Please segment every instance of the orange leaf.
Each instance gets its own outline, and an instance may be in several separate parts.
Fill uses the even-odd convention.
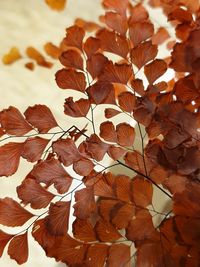
[[[27,133],[32,130],[32,128],[24,118],[23,116],[18,109],[12,106],[11,106],[7,109],[5,109],[0,112],[0,122],[2,127],[6,132],[7,133],[11,135],[21,136]]]
[[[125,36],[128,28],[127,20],[126,17],[124,17],[117,13],[111,12],[106,12],[105,18],[105,22],[107,25],[109,27],[118,33],[124,36]]]
[[[54,158],[50,158],[37,164],[33,169],[31,173],[37,180],[39,182],[45,183],[48,187],[53,184],[57,190],[60,194],[66,193],[71,185],[72,181],[72,177],[67,173],[61,164],[58,160]]]
[[[81,18],[76,18],[74,24],[78,26],[83,28],[84,30],[88,32],[92,32],[97,30],[101,27],[96,23],[91,21],[87,21]]]
[[[59,61],[60,59],[61,64],[67,68],[72,68],[76,69],[83,70],[83,60],[80,54],[80,53],[75,50],[66,50],[68,51],[64,51],[59,57]]]
[[[116,142],[117,140],[117,136],[114,125],[111,121],[106,121],[102,123],[101,122],[100,129],[100,137],[101,137],[105,140],[109,142]]]
[[[134,128],[129,125],[130,124],[125,123],[121,123],[116,126],[117,138],[117,143],[122,146],[132,146],[134,142],[135,136],[135,132]]]
[[[115,146],[116,145],[113,145],[109,146],[109,147],[107,152],[110,157],[114,160],[117,160],[121,158],[126,152],[123,148]]]
[[[109,251],[108,262],[109,266],[116,267],[122,266],[124,267],[128,267],[132,266],[130,264],[131,255],[130,246],[123,244],[112,244],[110,249]]]
[[[13,236],[14,235],[8,234],[6,233],[1,230],[0,231],[0,257],[2,256],[4,249],[7,244]]]
[[[82,27],[78,27],[77,24],[66,29],[67,34],[65,38],[64,39],[64,44],[71,47],[75,47],[81,50],[82,52],[82,47],[83,39],[85,35],[85,32]]]
[[[66,2],[66,0],[45,0],[45,1],[50,8],[57,11],[61,11],[65,8]]]
[[[168,13],[168,19],[169,21],[174,20],[178,20],[179,22],[186,23],[184,22],[188,23],[191,23],[193,20],[192,13],[187,10],[182,9],[184,8],[178,7],[177,8],[173,10],[169,15]]]
[[[137,22],[142,22],[147,20],[149,16],[147,11],[143,5],[141,4],[136,4],[138,5],[131,6],[130,14],[131,14],[129,21],[129,25],[130,25]]]
[[[85,75],[81,72],[78,72],[73,69],[62,69],[56,72],[56,82],[58,86],[62,89],[71,89],[76,90],[82,92],[84,92],[86,87]]]
[[[8,248],[8,254],[12,260],[13,258],[18,264],[22,264],[26,262],[28,259],[28,235],[27,230],[24,234],[15,236],[10,242]]]
[[[38,129],[40,133],[46,133],[51,129],[58,126],[58,125],[52,113],[48,107],[44,105],[34,105],[36,106],[28,107],[24,114],[28,122]]]
[[[26,205],[30,203],[30,206],[34,209],[39,209],[47,207],[51,201],[55,196],[55,195],[50,192],[49,192],[44,188],[37,182],[34,179],[28,178],[24,180],[21,185],[17,187],[17,192],[18,196],[22,201],[23,204]]]
[[[135,79],[131,81],[132,90],[141,96],[143,96],[145,93],[143,82],[143,81],[139,79]]]
[[[75,202],[76,202],[73,207],[74,207],[74,216],[75,216],[80,219],[86,219],[95,211],[96,207],[94,195],[94,191],[92,187],[86,187],[88,188],[84,188],[75,192]]]
[[[112,242],[120,239],[122,236],[117,230],[117,229],[108,222],[105,221],[100,219],[96,224],[94,229],[95,229],[97,235],[99,240],[103,242]]]
[[[6,65],[11,64],[18,60],[22,58],[22,57],[17,47],[12,47],[8,53],[9,54],[5,54],[2,59],[3,63],[4,64]]]
[[[133,110],[135,106],[136,99],[134,95],[130,92],[123,92],[119,95],[118,96],[118,100],[120,108],[125,111],[131,113]]]
[[[104,8],[107,9],[111,9],[122,15],[124,15],[128,6],[128,2],[129,4],[128,0],[119,1],[117,0],[103,0],[103,2],[102,3]]]
[[[24,65],[27,69],[28,69],[32,71],[34,70],[35,66],[33,62],[29,62]]]
[[[91,245],[88,250],[87,253],[85,264],[86,262],[87,266],[88,267],[100,267],[104,266],[107,257],[109,246],[105,244],[96,243],[96,244]]]
[[[131,24],[129,32],[130,32],[130,38],[133,43],[134,47],[135,47],[144,41],[145,41],[151,37],[152,37],[154,33],[154,29],[153,24],[152,24],[148,22],[136,22],[138,23]]]
[[[27,160],[27,161],[32,162],[38,161],[40,159],[45,148],[49,142],[49,140],[36,136],[37,137],[29,138],[25,141],[25,142],[23,146],[23,150],[21,154],[21,156]]]
[[[20,206],[17,202],[10,198],[7,197],[3,199],[0,199],[0,224],[2,224],[6,226],[13,226],[11,227],[17,226],[21,226],[34,216],[34,215]]]
[[[155,60],[144,67],[144,72],[146,76],[149,83],[150,84],[152,84],[160,77],[165,73],[167,69],[167,65],[164,60],[158,59]]]
[[[46,225],[48,230],[50,234],[57,236],[58,235],[64,236],[67,233],[68,229],[69,217],[71,201],[66,202],[62,201],[59,201],[55,203],[51,203],[51,204],[49,208],[49,214],[46,218]]]
[[[87,114],[89,110],[91,105],[90,104],[89,100],[85,99],[82,98],[75,102],[73,101],[73,97],[69,97],[65,99],[64,108],[64,113],[69,116],[74,117],[86,117]]]
[[[97,53],[96,54],[92,54],[88,60],[87,61],[87,67],[86,65],[87,70],[91,75],[93,79],[94,79],[99,76],[102,72],[105,66],[108,61],[107,56],[106,58],[103,54]]]
[[[153,44],[149,41],[142,43],[137,46],[131,50],[131,59],[132,63],[138,67],[138,69],[139,69],[145,65],[147,63],[155,58],[157,54],[158,50],[156,45],[151,45]]]
[[[141,178],[137,177],[133,179],[132,184],[132,193],[134,201],[134,202],[137,206],[146,208],[146,207],[152,203],[153,189],[152,184],[147,180],[143,178]]]
[[[167,28],[162,27],[161,26],[153,36],[152,39],[152,44],[156,45],[160,45],[163,44],[166,40],[170,38],[170,35],[166,29]]]
[[[31,59],[35,60],[36,61],[38,65],[48,68],[51,68],[53,64],[45,60],[44,56],[37,50],[33,47],[27,47],[26,52],[27,56]]]
[[[11,142],[0,147],[0,176],[10,176],[16,172],[18,168],[19,164],[20,157],[23,149],[23,143],[19,143]]]
[[[51,42],[47,42],[44,46],[44,49],[46,53],[50,56],[55,59],[59,59],[58,58],[61,52],[61,49],[52,43]]]
[[[89,242],[96,241],[96,236],[92,225],[88,220],[84,220],[76,219],[73,223],[73,233],[74,237],[80,240],[85,242]]]

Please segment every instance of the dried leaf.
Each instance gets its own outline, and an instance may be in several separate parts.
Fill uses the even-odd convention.
[[[99,240],[103,242],[111,242],[119,240],[122,236],[117,230],[117,229],[108,222],[107,222],[103,220],[99,220],[96,224],[94,229],[95,229],[97,235]]]
[[[86,158],[82,158],[80,159],[73,164],[73,168],[76,173],[82,176],[86,176],[90,174],[94,167],[94,165],[92,161]]]
[[[13,235],[6,233],[1,230],[0,231],[0,257],[2,256],[4,249],[7,244],[13,236]]]
[[[8,254],[10,257],[10,258],[15,260],[18,264],[22,264],[25,263],[28,259],[28,241],[27,230],[24,234],[15,236],[10,242],[8,248]]]
[[[46,60],[42,54],[37,50],[33,47],[27,47],[26,52],[27,56],[31,59],[35,60],[38,65],[48,68],[50,68],[54,65],[50,62],[46,61]]]
[[[67,1],[65,0],[45,0],[45,1],[50,8],[57,11],[62,11],[65,7]]]
[[[85,32],[82,27],[78,27],[77,24],[66,29],[67,34],[64,40],[65,45],[69,46],[70,47],[75,47],[82,51],[83,37],[84,39],[85,33]]]
[[[115,146],[116,145],[113,145],[109,146],[109,147],[107,152],[110,157],[114,160],[117,160],[121,158],[126,152],[123,148]]]
[[[151,37],[152,37],[154,33],[154,29],[153,24],[152,24],[148,22],[139,22],[131,24],[129,31],[130,35],[130,38],[133,43],[134,48],[135,47],[137,46],[144,41],[145,41]]]
[[[84,44],[84,50],[86,53],[88,58],[89,58],[98,51],[101,45],[101,43],[99,39],[92,37],[88,37]]]
[[[108,119],[113,117],[121,113],[119,110],[114,109],[110,108],[106,108],[105,111],[105,117]]]
[[[52,43],[51,42],[47,42],[44,46],[44,49],[47,54],[48,55],[50,56],[54,59],[58,59],[59,56],[61,52],[61,49]]]
[[[81,18],[76,18],[74,24],[78,26],[83,28],[84,30],[88,32],[92,32],[97,30],[101,27],[96,23],[91,21],[87,21]]]
[[[107,25],[109,27],[118,33],[125,36],[128,28],[127,19],[119,14],[114,12],[106,12],[105,17],[105,22]]]
[[[116,12],[122,15],[124,15],[124,13],[125,13],[128,6],[128,0],[124,0],[123,2],[119,2],[118,0],[103,0],[102,5],[103,3],[103,7],[107,9],[111,9]]]
[[[34,215],[20,206],[17,202],[10,198],[7,197],[3,199],[0,199],[0,223],[6,226],[10,226],[14,227],[17,226],[21,226],[34,216]]]
[[[86,66],[87,70],[91,75],[93,79],[97,78],[102,72],[105,67],[105,66],[108,61],[107,56],[106,58],[103,54],[97,53],[96,54],[92,54],[88,60],[87,59],[87,64]]]
[[[135,106],[136,99],[134,95],[130,92],[122,92],[122,93],[118,95],[118,100],[120,108],[124,111],[131,113],[133,110]]]
[[[106,122],[101,123],[100,128],[100,137],[101,137],[105,140],[109,142],[114,142],[114,144],[117,140],[117,136],[114,125],[113,123],[109,121],[104,121]]]
[[[132,128],[129,124],[125,123],[121,123],[116,126],[117,138],[117,143],[122,146],[132,146],[134,142],[135,136],[135,132],[134,128]]]
[[[75,50],[70,50],[69,48],[69,50],[62,52],[62,53],[59,57],[61,64],[67,68],[72,68],[76,69],[83,70],[83,60],[79,52]]]
[[[153,36],[152,39],[152,44],[156,45],[160,45],[164,43],[166,40],[170,38],[170,35],[166,28],[162,27],[161,26]]]
[[[2,59],[3,63],[4,64],[6,65],[11,64],[18,60],[22,58],[21,54],[20,53],[18,48],[16,47],[12,47],[8,53],[4,55]]]
[[[73,233],[74,237],[80,240],[85,242],[89,242],[96,241],[96,235],[93,229],[93,227],[91,223],[87,220],[76,219],[73,223]]]
[[[128,267],[132,266],[130,264],[131,253],[130,248],[128,245],[122,244],[112,244],[110,249],[109,252],[108,262],[109,266],[116,267],[122,266],[124,267]]]
[[[159,78],[167,71],[167,65],[164,60],[158,59],[155,60],[144,67],[144,72],[146,76],[149,83],[150,84],[152,84]]]
[[[105,244],[101,244],[97,243],[90,246],[87,252],[86,261],[87,266],[90,267],[94,267],[92,266],[98,267],[102,267],[104,264],[106,260],[108,252],[109,246]]]
[[[141,96],[143,96],[145,93],[143,82],[143,81],[139,79],[135,79],[131,81],[131,85],[134,92],[135,92]]]
[[[69,116],[74,117],[86,117],[87,114],[89,110],[91,105],[89,101],[90,100],[84,99],[82,98],[75,102],[73,101],[73,97],[69,97],[65,99],[64,108],[64,113]]]
[[[143,178],[139,177],[137,177],[133,179],[132,184],[132,194],[134,202],[137,206],[146,208],[146,207],[152,203],[153,192],[153,188],[151,183],[147,180]]]
[[[131,6],[131,10],[130,11],[131,15],[129,19],[129,23],[130,25],[137,22],[142,22],[147,20],[149,16],[147,11],[143,5],[141,4],[136,4],[138,5]]]

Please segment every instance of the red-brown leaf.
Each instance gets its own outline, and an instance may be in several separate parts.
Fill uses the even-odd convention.
[[[110,108],[106,108],[105,111],[105,117],[108,119],[113,117],[121,113],[119,110],[114,109]]]
[[[111,211],[111,221],[113,225],[119,229],[123,229],[127,227],[129,223],[135,214],[135,209],[133,205],[128,203],[126,203],[121,206],[117,207],[116,206],[116,211],[115,209],[115,207],[113,211]]]
[[[2,256],[4,249],[7,244],[13,236],[13,235],[6,233],[1,230],[0,231],[0,257]]]
[[[72,68],[76,69],[83,70],[83,60],[81,56],[77,51],[73,50],[66,50],[68,51],[64,51],[60,56],[59,59],[62,65],[66,67],[67,68]]]
[[[139,79],[135,79],[131,81],[132,90],[141,96],[143,96],[145,93],[143,82],[143,81]]]
[[[67,202],[63,201],[59,201],[55,203],[51,203],[50,207],[49,208],[49,214],[46,218],[46,225],[48,230],[50,234],[57,236],[62,235],[60,236],[64,236],[67,232],[68,230],[69,218],[70,208],[71,202],[69,201]]]
[[[121,266],[126,267],[130,267],[131,265],[130,261],[131,257],[131,253],[130,246],[123,244],[112,244],[110,249],[109,252],[108,261],[108,265],[113,267],[117,267]]]
[[[74,216],[75,216],[80,219],[86,219],[95,211],[96,207],[94,195],[94,191],[92,187],[89,187],[76,191],[75,196],[75,202],[76,202],[73,207],[74,207]]]
[[[131,59],[132,63],[138,67],[139,70],[142,67],[147,63],[155,58],[158,52],[157,45],[151,45],[153,44],[149,41],[145,42],[140,44],[136,47],[131,50]]]
[[[125,13],[128,6],[128,2],[129,4],[128,0],[124,0],[121,2],[120,0],[120,2],[117,0],[103,0],[102,5],[103,3],[103,7],[107,9],[111,9],[116,12],[122,15],[124,15],[124,13]]]
[[[86,87],[85,75],[81,72],[79,72],[73,69],[62,69],[56,72],[56,82],[58,86],[62,89],[71,89],[76,90],[82,92],[84,92]]]
[[[164,43],[169,37],[170,39],[170,35],[166,28],[162,27],[161,26],[153,36],[152,39],[152,44],[156,45],[160,45]]]
[[[108,252],[109,246],[105,244],[101,244],[97,243],[90,246],[87,252],[86,260],[85,262],[87,267],[100,267],[104,266],[104,264],[106,260]]]
[[[113,145],[109,146],[109,147],[107,152],[110,157],[114,160],[117,160],[121,158],[126,152],[127,151],[123,149],[123,148],[115,146],[116,145]]]
[[[125,37],[121,36],[114,32],[111,32],[105,29],[103,29],[97,33],[97,38],[99,38],[101,42],[101,47],[103,51],[107,51],[108,52],[113,53],[122,57],[122,58],[126,58],[127,55],[129,51],[128,43]]]
[[[86,53],[88,58],[89,58],[98,51],[101,45],[101,43],[99,39],[92,37],[90,37],[85,41],[84,46],[84,50]]]
[[[53,146],[53,151],[57,154],[60,160],[65,166],[69,166],[73,163],[81,158],[81,155],[76,146],[73,140],[68,138],[66,139],[61,139],[54,142],[52,148]]]
[[[90,108],[90,104],[89,100],[85,99],[82,98],[77,101],[74,102],[73,99],[73,97],[69,97],[65,99],[64,108],[64,113],[69,116],[74,117],[85,117],[87,114]]]
[[[24,234],[15,236],[10,242],[8,248],[8,254],[10,257],[10,258],[15,260],[18,264],[22,264],[26,262],[28,259],[28,234],[27,230]]]
[[[105,66],[108,61],[107,57],[100,53],[95,53],[97,54],[92,54],[88,60],[87,59],[87,64],[86,66],[87,70],[91,75],[93,79],[94,79],[99,76],[102,72]]]
[[[133,179],[132,184],[132,194],[134,202],[137,206],[146,208],[146,207],[152,203],[153,189],[152,184],[147,180],[143,178],[142,178],[137,177]]]
[[[21,185],[17,187],[17,191],[18,197],[23,201],[21,202],[25,205],[30,204],[30,206],[34,209],[39,209],[47,207],[51,201],[55,196],[55,195],[48,191],[43,188],[36,180],[29,178],[28,178],[24,180]]]
[[[183,8],[179,7],[175,9],[169,14],[168,15],[168,19],[169,21],[174,20],[178,20],[179,22],[186,23],[184,22],[188,23],[192,22],[193,18],[191,12],[187,11],[189,10],[184,10]]]
[[[83,28],[79,27],[75,25],[73,26],[72,26],[66,29],[67,34],[65,39],[64,40],[65,45],[72,47],[75,47],[81,50],[82,50],[82,47],[83,39],[85,35],[85,30],[84,32]]]
[[[74,24],[78,26],[83,28],[84,30],[88,32],[92,32],[97,30],[101,27],[96,23],[91,21],[87,21],[81,18],[76,18],[74,22]]]
[[[98,82],[88,88],[87,90],[91,103],[97,104],[114,104],[116,103],[115,98],[115,93],[113,85],[110,83],[100,82]]]
[[[134,128],[129,125],[130,124],[125,123],[121,123],[116,126],[117,138],[117,143],[122,146],[132,146],[134,142],[135,136],[135,132]]]
[[[47,106],[43,105],[36,105],[32,107],[28,107],[24,114],[28,122],[38,129],[40,133],[46,133],[51,129],[58,126],[58,125],[51,111]]]
[[[6,197],[8,198],[0,199],[0,224],[2,224],[6,226],[13,226],[11,227],[17,226],[21,226],[34,216],[34,215],[23,208],[15,201],[13,199]]]
[[[34,167],[31,173],[37,180],[39,182],[45,183],[48,187],[53,184],[57,190],[60,194],[66,193],[71,185],[72,181],[72,177],[67,173],[61,164],[57,159],[53,158],[52,158],[41,162]]]
[[[131,6],[131,15],[129,21],[129,23],[130,25],[137,22],[142,22],[148,19],[149,16],[147,11],[143,5],[141,4],[136,4],[138,5]]]
[[[78,174],[82,176],[86,176],[90,174],[94,167],[94,166],[93,162],[89,159],[85,158],[82,158],[78,160],[79,161],[74,162],[73,167],[74,171]]]
[[[134,95],[130,92],[123,92],[118,96],[118,100],[120,108],[125,111],[130,113],[132,112],[135,105],[136,99]]]
[[[23,143],[19,143],[11,142],[0,147],[0,176],[10,176],[16,172],[18,168],[20,158],[23,148]]]
[[[122,35],[126,35],[126,34],[128,27],[127,21],[126,17],[124,17],[117,13],[111,12],[106,12],[105,17],[105,22],[107,25],[109,27],[118,33]]]
[[[117,240],[121,238],[122,236],[117,230],[117,229],[108,222],[107,222],[103,220],[99,220],[96,224],[94,229],[95,229],[97,235],[99,240],[103,242],[112,242]]]
[[[151,37],[154,33],[154,29],[153,24],[152,24],[148,22],[136,22],[138,23],[131,24],[129,32],[130,32],[130,38],[133,43],[134,47],[135,47],[141,43],[141,42],[145,41]]]
[[[122,201],[129,202],[127,203],[131,202],[131,181],[130,177],[129,177],[125,175],[118,175],[116,178],[116,192],[117,198],[121,200]]]
[[[24,118],[18,109],[12,106],[11,105],[8,109],[4,109],[4,110],[0,112],[0,122],[2,127],[6,132],[7,133],[11,135],[21,136],[32,130],[32,128]]]
[[[117,140],[117,136],[114,125],[111,121],[106,121],[102,123],[101,122],[100,129],[100,137],[101,137],[105,140],[109,142],[116,142]]]
[[[38,161],[40,159],[45,148],[49,142],[49,140],[47,139],[42,138],[37,136],[38,137],[28,138],[25,142],[23,148],[23,150],[21,154],[21,156],[27,160],[27,161],[32,162]]]
[[[115,181],[112,175],[113,174],[106,174],[100,177],[97,177],[97,179],[94,183],[94,193],[96,196],[109,197],[114,197],[114,181]]]
[[[143,158],[139,151],[135,151],[133,152],[127,152],[124,158],[125,159],[125,163],[130,167],[137,171],[138,171],[143,174],[145,174],[145,168]]]
[[[91,223],[87,220],[76,219],[73,223],[73,233],[74,237],[80,240],[85,242],[89,242],[96,241],[96,235],[93,229],[93,227]]]
[[[165,73],[167,69],[167,65],[164,60],[158,59],[155,60],[144,67],[144,72],[146,76],[149,83],[150,84],[152,84],[160,77]]]

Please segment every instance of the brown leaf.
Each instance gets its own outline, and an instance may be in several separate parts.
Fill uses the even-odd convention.
[[[56,82],[58,86],[62,89],[71,89],[76,90],[82,92],[84,92],[86,87],[85,75],[81,72],[78,72],[73,69],[62,69],[56,72]]]
[[[116,194],[118,199],[125,202],[131,202],[131,181],[130,177],[129,177],[125,175],[118,175],[116,178]]]
[[[86,259],[85,263],[86,263],[88,267],[102,267],[105,263],[107,257],[109,246],[105,244],[96,243],[96,244],[91,245],[88,250],[87,253]]]
[[[121,92],[123,93],[119,94],[118,99],[119,105],[122,110],[130,113],[132,112],[135,106],[136,99],[134,95],[130,92]]]
[[[11,135],[21,136],[27,133],[32,130],[32,128],[24,118],[23,116],[18,109],[12,106],[11,106],[7,109],[5,109],[0,112],[0,122],[2,127],[6,132],[7,133]]]
[[[72,68],[76,69],[83,70],[83,60],[79,52],[75,50],[69,50],[62,52],[62,53],[59,57],[59,59],[62,65],[66,67],[67,68]]]
[[[41,138],[43,137],[35,136],[37,137],[27,138],[27,139],[24,143],[23,148],[23,152],[22,150],[21,156],[27,160],[27,161],[32,162],[38,161],[40,159],[45,148],[49,142],[49,140],[47,139]]]
[[[85,99],[82,98],[77,101],[74,102],[73,99],[73,97],[69,97],[65,99],[64,108],[64,113],[69,116],[74,117],[86,117],[87,114],[89,110],[91,105],[90,104],[89,100]]]
[[[40,133],[46,133],[51,129],[58,126],[58,125],[50,109],[45,105],[35,105],[31,107],[30,107],[26,110],[24,114],[28,122],[38,129]]]
[[[8,248],[8,254],[10,257],[10,258],[15,260],[18,264],[22,264],[26,262],[28,259],[28,235],[27,230],[24,234],[15,236],[10,242]]]
[[[139,69],[145,65],[147,63],[155,58],[158,52],[157,46],[156,45],[152,45],[151,41],[147,41],[147,42],[142,43],[137,46],[131,50],[131,59],[132,63],[138,67],[138,69]]]
[[[73,167],[74,171],[78,174],[82,176],[86,176],[90,174],[94,167],[94,165],[92,161],[86,158],[82,158],[78,160],[79,161],[74,162]]]
[[[116,63],[114,64],[110,61],[105,64],[103,71],[99,77],[99,81],[113,83],[118,83],[127,84],[127,83],[130,78],[132,74],[131,66],[126,64],[118,64]]]
[[[131,81],[132,90],[141,96],[143,96],[145,93],[143,82],[143,81],[139,79],[135,79]]]
[[[108,61],[107,56],[106,58],[103,54],[97,53],[96,54],[92,54],[88,60],[87,59],[87,63],[86,67],[87,71],[91,74],[92,78],[94,79],[99,76],[102,72],[105,66]]]
[[[117,208],[122,206],[123,204],[123,203],[115,199],[104,198],[100,198],[100,200],[98,202],[98,208],[99,214],[104,220],[109,222],[111,218],[111,216],[113,212],[113,210],[115,211],[117,206]]]
[[[122,236],[117,230],[117,229],[108,222],[105,221],[100,219],[96,224],[94,229],[95,229],[97,235],[99,240],[103,242],[112,242],[120,239]]]
[[[93,227],[91,223],[87,220],[76,219],[73,223],[72,228],[73,226],[73,235],[75,238],[85,242],[89,242],[96,241],[96,235],[93,229]]]
[[[133,179],[132,184],[132,194],[134,202],[137,206],[146,208],[146,207],[152,203],[153,192],[153,188],[151,183],[147,180],[143,178],[137,177]]]
[[[34,209],[39,209],[47,207],[51,201],[55,196],[55,195],[48,191],[39,184],[36,180],[29,178],[28,178],[24,180],[21,185],[17,187],[17,193],[19,198],[24,205],[30,204],[30,206]]]
[[[149,15],[146,9],[145,8],[142,4],[137,4],[133,6],[130,6],[130,13],[131,15],[129,19],[129,23],[130,25],[137,22],[142,22],[147,20],[149,16]]]
[[[45,0],[45,1],[50,8],[57,11],[62,11],[65,7],[67,0]]]
[[[11,142],[0,147],[0,176],[10,176],[14,174],[17,171],[19,164],[20,157],[23,149],[23,143],[19,143]]]
[[[81,50],[82,52],[82,47],[83,39],[85,35],[85,32],[82,27],[78,27],[77,24],[66,29],[67,34],[64,40],[65,45],[72,47],[75,47]]]
[[[159,78],[167,71],[167,65],[164,60],[158,59],[155,60],[144,67],[144,72],[146,76],[149,83],[150,84],[152,84]]]
[[[103,2],[102,3],[104,8],[107,9],[111,9],[116,12],[122,15],[124,15],[124,13],[125,13],[128,6],[128,0],[124,0],[123,2],[119,2],[118,0],[103,0]]]
[[[108,262],[109,266],[116,267],[122,266],[124,267],[128,267],[132,266],[130,264],[131,255],[130,246],[123,244],[112,244],[109,251]]]
[[[52,43],[51,42],[47,42],[44,46],[44,49],[46,53],[50,56],[55,59],[59,59],[58,58],[61,52],[61,49]]]
[[[100,137],[109,142],[114,142],[114,144],[117,140],[117,136],[114,125],[111,121],[106,121],[102,123],[101,122],[100,129]]]
[[[119,14],[114,12],[106,12],[105,17],[105,22],[109,28],[113,29],[113,30],[122,35],[125,36],[128,28],[127,19]]]
[[[143,174],[145,174],[145,168],[143,158],[141,154],[139,154],[141,153],[135,150],[134,152],[127,152],[124,158],[125,159],[125,163],[130,167],[137,171],[138,171]]]
[[[117,138],[117,143],[122,146],[132,146],[134,142],[135,136],[135,132],[134,128],[129,125],[130,124],[125,123],[121,123],[116,126]]]
[[[89,98],[91,102],[92,103],[99,105],[97,104],[114,104],[116,103],[115,98],[115,94],[113,85],[110,83],[100,82],[96,82],[94,85],[90,86],[87,90],[88,96],[89,94]]]
[[[187,10],[182,9],[184,8],[178,7],[177,8],[173,10],[169,15],[168,13],[168,19],[169,21],[174,20],[178,20],[178,21],[183,23],[185,22],[189,23],[192,22],[193,18],[191,13]]]
[[[123,149],[123,148],[115,146],[116,145],[113,145],[109,146],[109,147],[107,152],[110,157],[114,160],[117,160],[121,158],[126,152],[127,151]]]
[[[88,37],[84,44],[84,50],[86,53],[88,58],[89,58],[98,51],[101,45],[101,43],[99,39],[92,37]]]
[[[17,226],[21,226],[34,216],[34,215],[20,206],[17,202],[10,198],[7,197],[3,199],[0,199],[0,224],[2,224],[6,226],[13,226],[11,227]]]
[[[6,65],[11,64],[18,60],[22,58],[21,54],[20,53],[18,48],[16,47],[12,47],[8,53],[4,55],[2,59],[3,63],[4,64]]]
[[[152,37],[154,33],[154,29],[153,24],[152,24],[148,22],[139,22],[131,24],[129,31],[130,35],[130,38],[133,43],[134,48],[135,47],[137,46],[144,41],[145,41],[151,37]]]
[[[29,62],[24,65],[27,69],[28,69],[32,71],[35,69],[35,66],[33,62]]]
[[[6,233],[1,230],[0,231],[0,257],[2,256],[4,249],[7,244],[10,240],[12,237],[13,239],[13,235]]]
[[[125,37],[122,36],[117,34],[117,33],[109,31],[105,29],[103,29],[97,33],[97,38],[100,39],[101,43],[101,47],[103,51],[107,51],[108,52],[113,53],[122,57],[122,58],[126,58],[129,51],[128,43]]]
[[[42,54],[37,50],[33,47],[27,47],[26,52],[27,56],[31,59],[35,60],[38,65],[48,68],[51,68],[53,64],[50,62],[46,61],[46,60]]]
[[[129,223],[135,214],[135,209],[133,205],[128,203],[126,203],[121,206],[117,207],[116,206],[116,211],[115,209],[115,207],[113,211],[111,211],[111,221],[113,225],[119,229],[123,229],[127,227]]]
[[[166,28],[162,27],[161,26],[153,36],[152,39],[152,44],[156,45],[160,45],[164,43],[166,40],[170,38],[170,35]]]
[[[75,202],[76,202],[73,207],[74,207],[74,216],[80,219],[82,219],[84,220],[90,217],[91,213],[92,213],[95,211],[96,207],[94,195],[94,191],[92,187],[86,187],[88,188],[84,188],[75,192]]]
[[[107,197],[113,197],[115,196],[114,191],[114,181],[115,181],[112,175],[113,174],[107,173],[109,174],[103,174],[105,175],[98,177],[97,175],[96,181],[94,183],[94,193],[96,196]]]
[[[46,225],[48,230],[50,234],[57,236],[63,236],[67,233],[68,229],[69,219],[70,208],[71,202],[69,201],[59,201],[55,203],[51,203],[50,207],[49,208],[49,214],[46,218]]]
[[[92,32],[97,30],[101,27],[96,23],[91,21],[87,21],[81,18],[76,18],[74,22],[74,24],[78,26],[83,28],[84,30],[88,32]]]
[[[53,184],[57,190],[60,194],[66,193],[71,185],[72,181],[72,177],[67,173],[61,164],[58,160],[54,158],[50,158],[37,164],[33,169],[31,173],[37,180],[39,182],[45,183],[48,187]]]
[[[108,119],[113,117],[121,113],[121,112],[115,109],[110,108],[106,108],[105,111],[105,117]]]

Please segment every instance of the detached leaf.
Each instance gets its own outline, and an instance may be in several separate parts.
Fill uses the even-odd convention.
[[[84,188],[75,192],[75,202],[76,202],[73,207],[74,207],[74,216],[75,216],[80,219],[85,219],[89,218],[91,214],[95,211],[96,207],[94,195],[94,191],[92,187],[86,187],[88,188]]]
[[[0,147],[0,176],[10,176],[14,174],[17,171],[19,164],[20,157],[23,149],[23,143],[19,143],[11,142]]]
[[[131,50],[131,59],[132,63],[138,67],[138,69],[142,68],[144,65],[155,58],[158,52],[157,46],[156,45],[152,45],[151,41],[147,41],[147,42],[142,43],[137,46]]]
[[[111,121],[106,121],[102,123],[101,122],[100,129],[100,137],[101,137],[105,140],[109,142],[114,142],[114,144],[117,140],[117,136],[114,125]]]
[[[24,114],[28,122],[38,129],[40,133],[46,133],[51,129],[58,126],[58,125],[50,109],[45,105],[34,105],[36,106],[28,107]]]
[[[149,83],[150,84],[152,84],[167,71],[167,65],[164,60],[158,59],[155,60],[144,67],[144,72],[146,76]]]
[[[43,67],[50,68],[54,65],[50,62],[46,61],[46,60],[42,54],[36,49],[33,47],[27,47],[26,52],[27,56],[31,59],[35,60],[36,61],[38,65],[42,66]]]
[[[61,52],[61,49],[52,43],[51,42],[47,42],[44,46],[44,49],[46,53],[50,56],[55,59],[59,59],[58,58]]]
[[[85,75],[81,72],[78,72],[73,69],[62,69],[56,72],[56,82],[58,86],[62,89],[71,89],[76,90],[82,92],[84,92],[86,87]]]
[[[30,206],[34,209],[39,209],[47,207],[51,201],[55,196],[55,195],[48,191],[44,188],[37,182],[33,179],[28,178],[24,180],[21,185],[17,187],[17,191],[18,197],[23,201],[21,202],[25,205],[30,204]]]
[[[49,210],[49,214],[46,218],[46,222],[47,228],[50,234],[57,236],[63,236],[67,233],[68,229],[69,220],[70,208],[71,203],[70,201],[66,202],[62,201],[59,201],[55,203],[51,203]]]
[[[2,59],[3,63],[3,64],[8,65],[13,63],[18,60],[22,58],[21,54],[20,53],[18,48],[16,47],[12,47],[8,53],[4,55]]]
[[[154,29],[153,24],[152,24],[148,22],[139,22],[131,24],[129,32],[130,32],[130,38],[133,43],[134,47],[135,47],[141,43],[141,42],[145,41],[151,37],[154,33]]]
[[[8,234],[6,233],[1,230],[0,231],[0,257],[2,256],[4,249],[7,244],[13,236],[14,235]]]
[[[83,70],[83,60],[79,52],[78,52],[74,50],[66,50],[68,51],[64,51],[60,56],[59,59],[62,65],[63,65],[67,68],[72,68],[76,69]]]
[[[123,244],[112,244],[110,249],[109,251],[108,262],[109,266],[116,267],[122,266],[125,267],[130,267],[131,253],[130,246]]]
[[[0,224],[2,224],[6,226],[10,226],[14,227],[17,226],[21,226],[34,216],[34,215],[20,206],[17,202],[10,198],[7,197],[3,199],[0,199]]]
[[[11,135],[21,136],[26,134],[27,133],[32,130],[32,128],[24,118],[18,109],[12,106],[11,105],[8,109],[4,109],[4,110],[0,112],[0,122],[2,127],[6,132],[7,133]]]
[[[121,123],[116,126],[117,138],[117,143],[122,146],[132,146],[134,142],[135,136],[135,132],[134,128],[129,125],[130,124],[125,123]]]
[[[82,52],[82,47],[83,39],[85,35],[85,32],[82,27],[78,27],[77,24],[66,29],[67,34],[64,40],[65,45],[72,47],[75,47],[81,50]]]
[[[57,11],[61,11],[65,8],[66,2],[66,0],[45,0],[45,1],[50,8]]]
[[[27,160],[27,161],[32,162],[38,161],[40,159],[45,148],[49,142],[50,140],[42,138],[38,136],[35,137],[27,139],[24,144],[23,149],[21,156]]]
[[[73,97],[69,97],[65,99],[64,108],[64,113],[69,116],[74,117],[86,117],[87,114],[89,110],[91,105],[89,101],[90,100],[84,99],[82,98],[77,101],[74,102],[73,99]]]
[[[27,230],[24,234],[15,236],[10,242],[8,248],[8,254],[10,257],[10,258],[15,260],[18,264],[22,264],[26,262],[28,259],[28,234]]]

